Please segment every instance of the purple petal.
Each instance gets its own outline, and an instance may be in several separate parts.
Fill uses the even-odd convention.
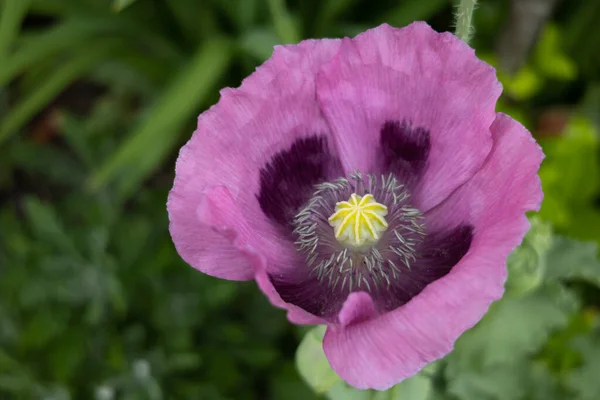
[[[491,129],[494,140],[494,147],[489,159],[471,180],[462,186],[446,201],[427,216],[435,228],[467,223],[474,226],[475,232],[469,251],[447,275],[426,287],[422,293],[400,308],[379,317],[345,327],[329,326],[324,341],[324,350],[334,370],[350,384],[358,388],[386,389],[402,380],[415,374],[428,363],[442,357],[452,350],[455,340],[465,331],[477,323],[488,309],[489,305],[503,294],[506,275],[506,259],[522,239],[530,226],[524,212],[539,209],[543,195],[537,172],[544,154],[524,127],[499,113]]]
[[[207,188],[222,186],[230,193],[232,202],[260,235],[273,243],[280,243],[279,235],[265,226],[270,222],[261,209],[257,196],[260,192],[261,170],[279,153],[300,140],[311,137],[316,133],[329,134],[330,128],[324,119],[316,101],[314,78],[320,65],[332,58],[339,48],[339,41],[335,40],[305,41],[297,46],[278,47],[272,58],[246,79],[238,89],[223,89],[219,103],[199,116],[197,130],[189,141],[181,150],[177,161],[175,182],[168,201],[171,233],[176,247],[183,259],[195,268],[211,275],[227,279],[251,279],[252,273],[249,264],[226,239],[195,217],[196,212]],[[274,248],[274,257],[279,252]]]
[[[350,294],[345,302],[339,314],[339,321],[342,326],[346,326],[363,322],[375,317],[377,314],[372,298],[367,292],[356,292]]]
[[[489,153],[492,142],[489,128],[495,117],[494,108],[501,89],[492,67],[477,59],[470,47],[450,33],[437,33],[424,23],[414,23],[405,28],[396,29],[386,25],[367,31],[353,39],[344,39],[338,55],[320,71],[317,81],[317,95],[323,111],[334,133],[341,160],[346,171],[379,172],[390,160],[389,153],[381,152],[380,144],[402,157],[407,157],[407,152],[402,153],[394,143],[404,142],[417,149],[418,156],[428,155],[420,183],[413,191],[413,204],[424,212],[443,200],[454,190],[470,178],[481,166]],[[410,123],[412,129],[395,129],[392,143],[380,135],[390,121],[395,124]],[[424,144],[426,131],[429,135],[430,150],[426,152]],[[411,160],[403,158],[412,170]]]

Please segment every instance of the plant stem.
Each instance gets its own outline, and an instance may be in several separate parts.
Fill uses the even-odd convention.
[[[455,16],[455,35],[462,40],[468,43],[473,32],[472,22],[472,18],[473,12],[477,3],[477,0],[460,0]]]

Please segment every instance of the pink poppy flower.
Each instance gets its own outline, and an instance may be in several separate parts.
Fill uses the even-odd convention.
[[[418,372],[421,368],[451,351],[456,338],[479,321],[491,303],[503,295],[507,256],[521,241],[529,226],[525,211],[538,209],[543,197],[537,171],[544,155],[528,131],[520,124],[493,109],[502,89],[492,67],[477,59],[472,49],[450,33],[437,33],[424,23],[416,23],[399,30],[384,24],[349,40],[307,40],[295,45],[277,47],[272,57],[235,89],[223,89],[220,102],[200,116],[196,132],[179,154],[174,185],[168,200],[171,233],[179,254],[193,267],[209,275],[230,280],[255,280],[273,304],[286,310],[290,321],[300,324],[328,324],[323,346],[332,368],[348,383],[358,388],[385,389]]]

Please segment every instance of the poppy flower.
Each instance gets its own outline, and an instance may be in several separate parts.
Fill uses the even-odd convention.
[[[490,304],[503,295],[507,256],[521,241],[529,226],[525,211],[538,209],[543,196],[537,172],[544,154],[525,127],[494,109],[501,90],[493,68],[476,58],[471,47],[449,33],[438,33],[420,21],[399,30],[384,24],[350,39],[307,40],[295,45],[275,47],[274,55],[235,89],[223,89],[220,101],[199,117],[197,131],[181,150],[176,167],[176,179],[168,200],[171,234],[179,254],[190,265],[208,275],[231,280],[254,280],[274,305],[287,310],[288,320],[300,324],[327,324],[323,349],[333,369],[348,383],[358,388],[386,389],[451,351],[456,339],[480,320]]]

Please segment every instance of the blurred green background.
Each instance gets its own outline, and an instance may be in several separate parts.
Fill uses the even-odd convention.
[[[0,399],[254,399],[539,400],[600,399],[600,265],[597,247],[600,237],[600,5],[597,0],[482,0],[475,14],[476,33],[472,43],[480,57],[498,67],[505,91],[498,108],[523,122],[542,144],[547,155],[541,173],[546,198],[523,245],[510,257],[506,297],[494,305],[482,323],[461,337],[454,352],[416,377],[386,393],[351,392],[332,374],[313,367],[319,363],[318,340],[308,334],[302,346],[317,349],[298,358],[299,374],[293,357],[306,329],[290,325],[282,311],[272,307],[252,282],[234,283],[203,276],[180,260],[169,237],[165,200],[172,183],[177,151],[193,132],[196,116],[218,100],[218,88],[237,85],[271,54],[273,44],[298,42],[301,38],[353,35],[384,22],[400,27],[416,20],[427,20],[437,31],[452,30],[454,3],[445,0],[0,0]]]

